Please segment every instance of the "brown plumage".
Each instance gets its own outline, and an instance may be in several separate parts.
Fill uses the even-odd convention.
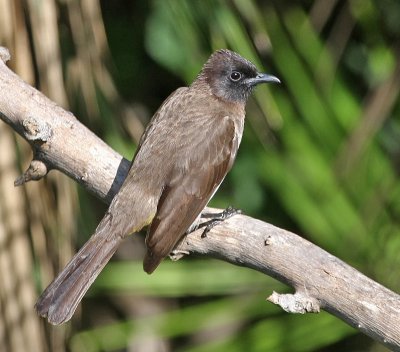
[[[237,54],[228,50],[219,50],[211,56],[194,82],[188,87],[180,88],[170,95],[155,114],[142,137],[128,174],[122,186],[93,235],[39,298],[36,307],[39,314],[46,317],[51,324],[60,324],[70,319],[87,290],[107,263],[125,237],[149,225],[146,241],[147,251],[144,261],[144,270],[150,274],[170,252],[202,211],[232,166],[241,140],[244,123],[246,102],[254,86],[259,83],[272,81],[279,82],[275,77],[258,73],[254,65]]]

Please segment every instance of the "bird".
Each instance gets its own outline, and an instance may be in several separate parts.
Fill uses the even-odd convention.
[[[78,252],[38,298],[35,308],[38,314],[46,318],[50,324],[58,325],[70,320],[86,292],[126,237],[147,227],[146,244],[147,250],[143,263],[144,270],[151,274],[197,220],[232,166],[236,156],[243,133],[245,117],[245,106],[254,88],[261,83],[273,82],[280,83],[279,79],[272,75],[259,72],[254,64],[231,50],[221,48],[211,55],[191,85],[177,89],[165,100],[153,116],[141,138],[127,175],[120,189],[111,202],[109,207],[94,233]]]

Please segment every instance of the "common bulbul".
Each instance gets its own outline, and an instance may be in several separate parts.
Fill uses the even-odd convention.
[[[115,196],[95,232],[61,272],[40,296],[35,306],[38,313],[53,324],[60,324],[69,320],[86,292],[122,242],[127,236],[148,226],[146,240],[147,252],[144,259],[143,269],[150,275],[170,252],[199,216],[232,166],[242,137],[245,115],[245,105],[254,87],[259,83],[272,82],[280,82],[278,78],[257,71],[256,66],[233,51],[222,49],[212,54],[193,83],[188,87],[182,87],[173,92],[164,102],[152,118],[141,139],[125,180],[119,191]]]

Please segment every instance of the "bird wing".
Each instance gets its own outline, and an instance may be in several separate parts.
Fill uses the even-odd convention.
[[[194,146],[188,152],[193,154],[192,158],[187,155],[186,159],[190,159],[185,166],[179,165],[173,170],[169,183],[165,186],[159,201],[156,215],[148,231],[146,242],[148,249],[144,262],[144,270],[149,273],[153,272],[164,257],[168,255],[179,240],[198,216],[207,204],[231,167],[237,151],[237,141],[234,122],[228,117],[218,118],[217,116],[214,128],[208,129],[210,132],[201,144]]]

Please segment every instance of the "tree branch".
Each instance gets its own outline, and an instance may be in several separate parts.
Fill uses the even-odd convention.
[[[206,238],[201,238],[201,231],[196,231],[183,238],[171,256],[175,260],[189,253],[194,253],[218,258],[234,264],[258,270],[295,288],[295,294],[284,294],[272,293],[268,300],[279,305],[288,312],[297,313],[318,312],[323,309],[331,313],[380,342],[395,350],[400,350],[400,296],[368,278],[356,270],[320,248],[292,233],[244,215],[236,215],[224,223],[213,228]],[[56,169],[71,177],[105,202],[110,202],[122,183],[129,167],[129,162],[114,151],[84,126],[70,113],[61,108],[38,91],[24,82],[7,67],[5,63],[9,58],[8,50],[0,47],[0,117],[31,144],[33,151],[33,159],[29,168],[14,184],[20,185],[31,180],[37,180],[46,175],[49,170]],[[207,209],[208,212],[219,211],[215,209]]]
[[[122,184],[129,167],[130,162],[122,157],[77,120],[73,114],[61,108],[41,93],[26,83],[8,68],[4,63],[9,60],[9,54],[6,48],[0,47],[0,118],[8,124],[17,132],[30,143],[33,150],[33,159],[25,174],[16,180],[15,185],[20,185],[31,180],[38,180],[47,174],[51,169],[56,169],[66,174],[101,199],[109,203]]]

